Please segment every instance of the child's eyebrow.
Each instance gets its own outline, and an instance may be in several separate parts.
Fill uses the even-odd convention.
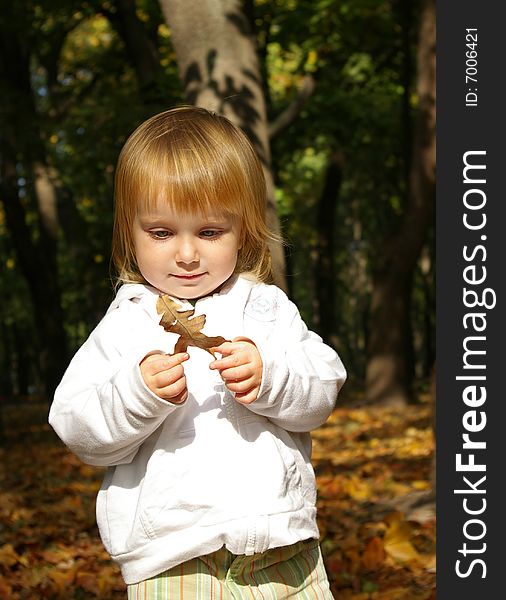
[[[138,218],[139,222],[145,224],[147,223],[154,224],[167,222],[167,217],[166,217],[159,215],[143,214],[139,214],[137,218]]]
[[[224,216],[220,217],[207,217],[202,219],[202,222],[208,224],[221,224],[228,223],[232,220],[228,217]]]
[[[172,215],[171,216],[155,213],[139,213],[137,216],[138,221],[143,224],[164,224],[172,221],[177,221],[176,217]],[[202,225],[222,225],[227,224],[233,221],[233,217],[231,215],[223,214],[221,215],[201,215],[200,220]]]

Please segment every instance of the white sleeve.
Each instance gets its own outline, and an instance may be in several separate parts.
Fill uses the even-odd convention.
[[[263,361],[262,385],[257,400],[246,406],[252,411],[268,418],[287,431],[304,432],[317,428],[325,422],[334,408],[338,393],[346,379],[346,371],[337,353],[322,341],[321,337],[308,329],[301,317],[297,308],[280,289],[274,288],[276,292],[275,322],[272,326],[272,332],[265,337],[255,335],[253,327],[250,337],[258,347]]]
[[[139,364],[143,357],[161,347],[159,329],[146,312],[132,302],[126,301],[105,316],[74,357],[56,391],[49,415],[49,422],[63,442],[86,463],[99,466],[109,466],[131,462],[143,441],[160,426],[168,414],[178,409],[180,405],[171,404],[154,395],[146,386],[140,372]]]

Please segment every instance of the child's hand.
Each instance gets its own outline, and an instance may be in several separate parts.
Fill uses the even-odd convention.
[[[187,353],[181,353],[173,355],[159,354],[149,354],[140,362],[140,370],[145,383],[150,390],[159,397],[174,404],[181,404],[186,400],[188,395],[185,375],[182,363],[190,358]]]
[[[209,365],[211,369],[215,369],[219,370],[227,388],[234,393],[237,401],[244,404],[249,404],[253,402],[257,399],[262,379],[263,364],[259,351],[255,345],[251,340],[244,338],[236,338],[231,342],[225,342],[212,350],[221,353],[222,358],[214,361]]]

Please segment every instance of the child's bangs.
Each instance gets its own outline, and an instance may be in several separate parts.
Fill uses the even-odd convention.
[[[241,195],[247,186],[241,169],[225,157],[212,152],[208,147],[203,153],[202,148],[190,148],[174,148],[168,151],[167,147],[152,153],[150,157],[145,156],[134,183],[135,194],[139,200],[139,207],[154,211],[160,202],[167,202],[178,212],[189,214],[203,214],[214,211],[242,217],[243,209]]]

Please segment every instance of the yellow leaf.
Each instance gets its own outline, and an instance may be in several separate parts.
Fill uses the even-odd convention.
[[[88,465],[79,465],[79,473],[81,477],[85,478],[89,478],[93,477],[96,473],[96,469],[95,468]]]
[[[436,557],[435,553],[430,555],[424,557],[424,564],[425,568],[428,572],[435,573],[436,571]]]
[[[369,485],[365,482],[356,476],[352,476],[352,477],[343,483],[343,488],[346,493],[351,497],[356,500],[361,501],[369,499],[371,495],[371,490]]]
[[[20,561],[20,555],[16,551],[12,545],[13,544],[5,544],[0,547],[0,566],[12,567]]]
[[[430,488],[430,484],[428,481],[424,480],[415,480],[411,482],[412,487],[417,490],[421,490],[424,491]]]
[[[397,561],[402,563],[415,560],[420,561],[420,556],[412,544],[410,540],[412,536],[412,530],[410,525],[403,518],[402,513],[395,513],[387,519],[388,528],[384,537],[384,548],[387,554]]]
[[[52,570],[48,573],[48,577],[53,581],[54,585],[59,593],[62,594],[68,587],[72,585],[75,577],[75,569],[65,570],[58,570],[54,569],[56,570]]]

